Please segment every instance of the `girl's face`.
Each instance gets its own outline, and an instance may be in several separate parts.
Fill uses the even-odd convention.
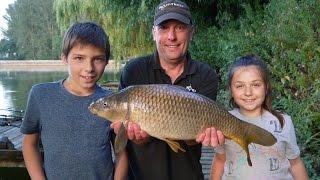
[[[234,99],[234,101],[239,107],[240,113],[248,117],[256,117],[261,115],[262,111],[262,105],[265,99],[267,88],[259,70],[256,66],[244,66],[238,68],[234,73],[231,82],[231,94]]]

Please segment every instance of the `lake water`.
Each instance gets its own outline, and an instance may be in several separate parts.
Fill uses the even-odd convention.
[[[53,72],[47,72],[39,71],[41,72],[25,71],[0,71],[0,115],[9,115],[16,114],[25,109],[28,95],[30,89],[34,84],[59,80],[67,77],[67,72],[63,71]],[[106,72],[105,73],[98,83],[101,83],[111,81],[118,81],[120,72]]]

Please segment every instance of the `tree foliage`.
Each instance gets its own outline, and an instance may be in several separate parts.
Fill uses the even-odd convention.
[[[118,59],[122,59],[123,57],[127,57],[139,55],[149,52],[153,49],[151,34],[151,23],[150,19],[152,18],[150,4],[153,1],[131,1],[97,0],[88,0],[84,1],[78,0],[55,0],[54,6],[57,16],[57,20],[61,31],[64,32],[70,25],[76,21],[83,21],[88,20],[97,22],[103,26],[110,38],[114,58]]]
[[[16,53],[17,51],[16,43],[11,39],[1,39],[0,42],[0,59],[8,60],[9,59],[17,59],[22,57],[20,56]]]
[[[8,30],[3,33],[10,42],[15,42],[17,52],[16,53],[21,55],[26,59],[57,59],[59,54],[59,40],[60,36],[57,30],[56,31],[57,27],[53,10],[52,9],[53,0],[16,0],[14,4],[10,5],[7,10],[7,14],[5,17],[8,23]]]
[[[120,59],[147,54],[154,50],[154,43],[152,39],[152,32],[151,34],[154,12],[154,10],[157,4],[161,2],[160,0],[130,0],[132,1],[124,0],[88,0],[84,1],[78,0],[55,0],[54,5],[54,9],[56,13],[58,22],[61,32],[64,32],[70,25],[76,21],[90,20],[101,24],[107,32],[110,37],[114,59]],[[197,23],[202,24],[213,21],[213,16],[209,15],[208,18],[202,18],[210,13],[210,12],[213,1],[207,0],[187,1],[187,2],[191,8],[192,6],[193,13]]]

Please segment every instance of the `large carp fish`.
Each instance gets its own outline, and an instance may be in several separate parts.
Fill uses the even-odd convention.
[[[269,132],[259,127],[241,120],[235,117],[214,101],[206,97],[196,93],[190,92],[179,86],[164,84],[153,84],[151,85],[140,85],[130,86],[118,92],[106,96],[94,102],[89,106],[89,110],[94,114],[113,122],[119,121],[126,122],[129,120],[136,123],[145,131],[150,135],[166,142],[170,146],[173,151],[178,152],[179,149],[184,151],[176,140],[187,140],[185,141],[195,140],[197,135],[202,132],[207,128],[212,126],[222,131],[225,137],[231,139],[240,145],[246,151],[248,164],[252,167],[248,146],[251,143],[256,143],[265,146],[271,146],[278,140]],[[115,142],[115,150],[119,151],[123,149],[127,142],[127,138],[124,125],[122,125],[122,131],[118,133]],[[124,140],[120,138],[120,134],[125,136]]]

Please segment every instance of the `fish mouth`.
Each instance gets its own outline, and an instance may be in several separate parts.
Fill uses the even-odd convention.
[[[97,113],[96,107],[95,109],[94,106],[94,102],[92,102],[89,106],[88,108],[91,113],[96,115]]]

